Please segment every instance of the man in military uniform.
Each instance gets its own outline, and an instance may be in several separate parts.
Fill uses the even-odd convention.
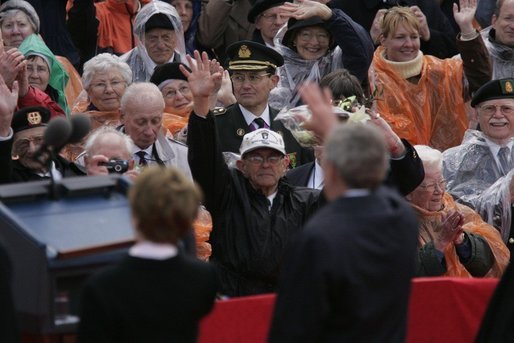
[[[512,255],[514,251],[514,233],[512,215],[512,206],[514,198],[514,153],[513,149],[514,141],[514,78],[489,81],[475,93],[470,105],[475,108],[475,120],[480,124],[480,131],[474,130],[467,130],[462,145],[446,150],[443,154],[443,174],[447,182],[447,190],[460,202],[472,207],[481,215],[484,220],[493,225],[499,230]]]
[[[282,123],[274,120],[279,110],[270,107],[268,103],[270,91],[278,85],[279,77],[276,73],[276,69],[284,63],[282,56],[272,49],[258,43],[250,41],[241,41],[231,45],[227,48],[228,64],[227,68],[231,76],[234,92],[237,102],[225,109],[215,111],[216,121],[222,151],[238,153],[244,135],[260,128],[268,128],[282,135],[285,143],[286,151],[289,155],[291,168],[314,159],[312,151],[301,147],[292,135],[290,131],[286,129]]]

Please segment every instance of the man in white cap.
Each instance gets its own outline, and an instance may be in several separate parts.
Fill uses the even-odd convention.
[[[240,158],[236,163],[237,168],[229,168],[224,162],[213,113],[209,111],[208,98],[203,96],[214,87],[208,66],[209,62],[205,54],[202,59],[196,54],[197,62],[191,67],[192,73],[180,68],[188,78],[194,101],[194,113],[190,116],[188,128],[189,163],[193,177],[203,189],[205,196],[205,205],[213,217],[213,228],[210,239],[212,246],[211,261],[217,264],[221,293],[231,296],[237,296],[272,292],[276,290],[277,279],[285,253],[308,218],[319,206],[319,190],[293,187],[283,180],[289,161],[282,136],[275,132],[265,128],[258,129],[244,135],[240,148]]]

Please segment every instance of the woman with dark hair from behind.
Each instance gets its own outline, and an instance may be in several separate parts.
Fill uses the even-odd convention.
[[[129,200],[135,232],[136,243],[129,251],[128,255],[117,265],[94,276],[88,281],[83,291],[81,302],[81,319],[78,330],[78,342],[196,342],[199,320],[209,313],[214,303],[217,286],[215,270],[213,266],[186,255],[177,246],[177,242],[190,231],[201,200],[201,194],[197,186],[178,170],[172,167],[150,166],[141,173],[129,191]]]

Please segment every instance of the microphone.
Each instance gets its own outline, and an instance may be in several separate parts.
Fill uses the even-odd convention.
[[[43,142],[39,149],[34,153],[33,158],[45,166],[52,155],[52,154],[56,153],[56,148],[64,145],[68,140],[72,132],[72,128],[70,124],[67,119],[62,117],[58,117],[51,120],[45,130],[43,136]]]
[[[91,122],[89,117],[85,114],[78,113],[72,115],[70,120],[71,126],[71,134],[66,143],[67,144],[72,143],[77,143],[81,141],[89,132],[91,128]]]

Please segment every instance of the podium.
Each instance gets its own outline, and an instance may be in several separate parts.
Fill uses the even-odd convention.
[[[30,182],[0,186],[0,239],[6,248],[11,260],[13,272],[13,296],[21,332],[29,334],[63,334],[75,332],[78,322],[78,309],[81,288],[86,279],[92,274],[120,260],[134,240],[127,197],[127,192],[130,182],[116,174],[107,176],[66,178],[56,184],[45,181]]]

